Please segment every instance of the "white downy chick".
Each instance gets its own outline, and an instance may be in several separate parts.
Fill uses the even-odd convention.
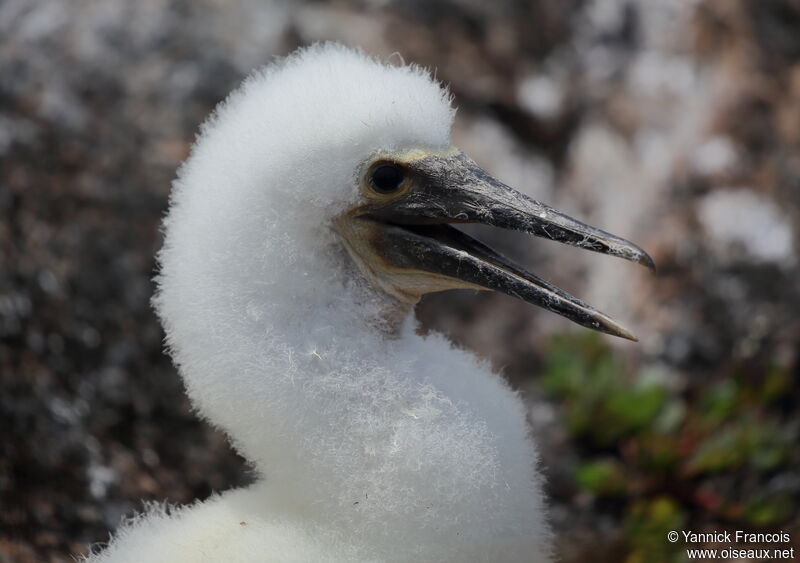
[[[90,562],[511,561],[549,561],[550,545],[535,448],[530,438],[522,400],[485,364],[438,335],[418,336],[410,309],[423,293],[459,287],[497,290],[545,307],[589,327],[623,337],[632,337],[606,316],[524,270],[449,225],[455,222],[477,222],[524,231],[647,264],[648,255],[627,241],[584,225],[493,180],[449,142],[454,111],[448,91],[416,66],[391,66],[338,44],[320,44],[300,51],[253,74],[211,115],[173,186],[154,303],[166,330],[169,349],[199,414],[226,433],[236,449],[256,467],[258,482],[179,509],[153,508],[121,527],[108,547],[89,557]]]

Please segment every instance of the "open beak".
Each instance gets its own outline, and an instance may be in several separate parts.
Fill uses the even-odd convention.
[[[654,270],[654,263],[648,254],[629,241],[582,223],[518,192],[490,176],[465,154],[460,153],[450,156],[426,156],[404,164],[415,187],[402,196],[370,210],[366,218],[382,224],[376,243],[382,250],[384,259],[398,268],[420,271],[456,279],[467,284],[501,292],[559,314],[583,326],[609,334],[632,340],[637,339],[609,317],[562,290],[530,273],[493,250],[450,225],[454,223],[480,223],[527,233],[632,261]]]

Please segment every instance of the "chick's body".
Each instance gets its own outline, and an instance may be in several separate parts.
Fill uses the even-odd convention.
[[[426,73],[410,66],[389,66],[336,44],[307,48],[253,75],[219,108],[205,126],[173,189],[155,302],[167,334],[168,346],[198,413],[227,433],[237,450],[256,466],[259,482],[180,509],[153,508],[121,529],[108,548],[89,559],[93,562],[162,561],[547,561],[549,546],[534,446],[529,438],[523,403],[489,367],[437,335],[421,337],[409,318],[400,326],[389,326],[396,301],[363,277],[332,228],[333,220],[359,199],[357,175],[364,159],[375,152],[416,147],[446,150],[453,116],[449,94]]]

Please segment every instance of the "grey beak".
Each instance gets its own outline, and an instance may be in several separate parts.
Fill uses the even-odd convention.
[[[370,218],[385,224],[382,244],[387,258],[397,265],[452,277],[485,288],[505,293],[559,314],[583,326],[609,334],[632,340],[637,339],[610,318],[562,290],[530,273],[481,243],[452,227],[447,223],[479,223],[524,232],[601,253],[623,258],[654,269],[654,262],[646,252],[631,242],[580,222],[505,185],[489,175],[463,153],[448,157],[430,156],[414,161],[407,168],[414,186],[405,195],[370,213]]]

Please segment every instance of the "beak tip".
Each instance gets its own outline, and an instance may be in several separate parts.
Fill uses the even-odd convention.
[[[607,316],[601,314],[603,318],[599,323],[595,324],[594,328],[609,335],[625,339],[634,342],[639,342],[639,339],[629,331]]]

